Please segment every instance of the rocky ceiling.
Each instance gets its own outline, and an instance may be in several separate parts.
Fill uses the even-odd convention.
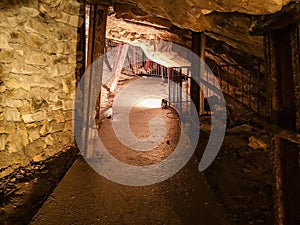
[[[261,17],[268,14],[272,14],[281,11],[284,6],[291,2],[299,2],[299,0],[158,0],[90,0],[91,3],[99,3],[113,5],[117,18],[121,18],[126,20],[145,21],[162,26],[170,31],[187,36],[193,31],[200,32],[204,30],[208,37],[208,47],[215,55],[230,54],[232,51],[236,57],[235,61],[239,61],[240,56],[245,56],[244,61],[255,59],[263,59],[263,36],[251,36],[249,32],[253,22],[257,17]]]

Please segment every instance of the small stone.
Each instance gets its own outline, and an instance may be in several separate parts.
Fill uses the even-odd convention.
[[[15,177],[10,180],[11,183],[15,183],[17,179]]]
[[[248,146],[256,150],[259,149],[263,149],[263,150],[267,149],[267,144],[261,140],[253,136],[251,136],[250,138],[249,136],[249,141]]]
[[[40,155],[36,155],[32,157],[32,159],[34,162],[38,162],[42,161],[46,159],[46,156],[43,154],[38,154]]]
[[[18,174],[14,176],[18,179],[23,179],[24,177],[24,175],[20,174]]]

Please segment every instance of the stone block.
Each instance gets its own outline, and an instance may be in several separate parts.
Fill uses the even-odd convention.
[[[63,109],[66,110],[74,109],[74,100],[67,100],[63,101]]]
[[[46,75],[40,77],[41,81],[38,85],[35,85],[41,87],[43,89],[61,89],[62,87],[61,78],[57,77],[53,78],[54,77],[50,77]]]
[[[41,154],[35,155],[32,157],[32,161],[34,162],[38,162],[46,160],[48,157],[43,153]]]
[[[45,151],[46,145],[46,143],[41,138],[37,140],[33,142],[32,142],[25,147],[24,150],[25,154],[29,156],[30,157],[36,156],[37,155]]]
[[[69,110],[71,111],[65,111],[64,114],[65,120],[69,121],[67,120],[73,120],[73,110]]]
[[[57,64],[58,71],[59,75],[65,75],[69,73],[71,73],[75,71],[75,68],[72,68],[70,65],[66,64]]]
[[[49,41],[44,42],[42,46],[41,45],[41,49],[44,53],[45,52],[49,54],[53,54],[54,55],[58,53],[58,49],[57,44],[52,38],[51,40],[52,40],[54,41],[49,42]]]
[[[34,112],[36,113],[22,115],[22,118],[25,123],[29,123],[42,121],[46,119],[47,118],[47,114],[46,111],[37,111],[39,112]]]
[[[8,167],[3,170],[1,170],[0,175],[0,179],[4,178],[5,177],[14,172],[14,169],[12,167]],[[1,167],[0,168],[3,169]],[[0,164],[1,165],[1,162]]]
[[[56,110],[63,109],[63,104],[61,100],[57,100],[59,101],[56,101],[54,105],[50,105],[49,108],[51,110]]]
[[[49,134],[49,130],[50,128],[48,120],[47,119],[42,122],[42,126],[40,130],[40,135],[45,136],[48,132]]]
[[[29,91],[30,89],[30,84],[21,82],[17,80],[12,79],[8,81],[5,81],[5,84],[7,87],[12,89],[13,88],[17,89],[22,88]]]
[[[63,150],[63,146],[61,145],[56,146],[52,146],[48,145],[46,150],[45,153],[47,156],[47,157],[51,157],[55,155]]]
[[[73,131],[73,122],[71,119],[70,121],[66,121],[64,127],[64,131]]]
[[[26,90],[24,85],[23,87],[25,88],[21,88],[21,86],[17,86],[17,85],[15,86],[19,89],[15,89],[5,92],[5,97],[9,99],[27,100],[28,100],[29,96],[29,94],[27,90]],[[12,84],[11,82],[10,84]]]
[[[27,33],[29,34],[25,36],[25,40],[26,44],[35,48],[41,48],[41,47],[45,41],[45,37],[44,39],[41,35],[33,33]]]
[[[4,112],[4,118],[8,121],[21,121],[20,112],[19,113],[18,109],[14,108],[6,108]]]
[[[20,113],[23,114],[29,114],[33,112],[31,105],[28,101],[23,101],[23,103],[21,107],[19,109]]]
[[[68,23],[72,26],[77,27],[81,27],[83,23],[83,21],[84,21],[82,17],[73,15],[74,16],[70,16],[69,18],[69,22]]]
[[[61,136],[61,141],[64,146],[67,146],[65,145],[69,146],[73,144],[73,133],[70,131],[66,131],[68,132],[64,132]]]
[[[65,122],[65,120],[62,110],[56,110],[52,111],[52,116],[54,120],[56,120],[57,123],[61,123]]]
[[[9,63],[11,63],[14,59],[14,53],[13,49],[10,49],[0,48],[0,62]]]
[[[45,23],[40,22],[38,18],[32,18],[24,24],[24,28],[28,33],[33,32],[41,35],[45,37],[49,37],[51,34],[48,27],[47,28],[47,24]]]
[[[53,38],[55,38],[60,41],[72,41],[77,40],[78,37],[77,30],[76,28],[72,27],[63,26],[63,29],[60,29],[55,32],[57,33],[53,33]]]
[[[65,92],[59,92],[58,96],[59,98],[60,99],[65,100],[69,100],[71,98],[70,94],[68,94]]]
[[[33,65],[45,66],[46,65],[49,63],[49,59],[48,55],[44,54],[45,53],[35,52],[26,52],[25,61],[26,64]]]
[[[48,158],[43,152],[42,154],[36,155],[32,157],[32,161],[35,162],[40,162],[46,160]]]
[[[49,98],[48,97],[49,101],[56,102],[58,101],[58,91],[55,89],[50,89]]]
[[[65,41],[61,41],[57,43],[57,52],[60,53],[70,54],[71,53],[75,54],[77,51],[77,43],[75,42]]]
[[[42,92],[40,87],[36,86],[32,87],[31,87],[29,92],[28,95],[29,99],[37,98],[42,99],[44,99],[44,96],[41,96],[41,95],[46,93]],[[47,96],[47,93],[46,94]]]
[[[14,153],[20,151],[22,151],[23,147],[24,147],[22,138],[22,134],[17,129],[14,133],[10,133],[8,136],[7,141],[7,149],[9,153]]]
[[[43,99],[39,97],[35,98],[33,98],[31,104],[32,109],[35,111],[44,110],[46,111],[49,107],[49,105],[46,100]]]
[[[22,100],[10,99],[4,97],[3,101],[0,100],[0,104],[3,106],[8,107],[14,108],[12,107],[19,108],[23,105],[23,101]],[[0,98],[1,100],[1,95]]]
[[[24,15],[26,15],[28,17],[34,17],[38,16],[40,12],[35,8],[31,7],[27,7],[23,6],[18,9],[19,10],[19,14]]]
[[[41,71],[37,68],[31,65],[25,64],[21,62],[13,62],[11,66],[11,72],[17,74],[26,74],[30,75],[35,74],[39,74],[40,72]]]
[[[30,142],[32,142],[40,138],[40,128],[38,127],[34,128],[32,128],[27,130],[28,134],[28,138]]]
[[[15,124],[14,122],[10,122],[5,120],[0,120],[0,133],[9,134],[9,133],[13,133],[15,130],[16,129]]]
[[[71,1],[67,2],[65,1],[63,5],[62,3],[62,11],[63,11],[68,14],[75,15],[83,15],[84,11],[79,9],[82,8],[82,5],[79,3],[75,1]]]
[[[29,141],[28,136],[27,129],[24,123],[19,123],[17,126],[17,130],[20,134],[22,139],[23,146],[24,146],[28,145]]]
[[[55,121],[51,121],[49,125],[49,132],[51,133],[60,132],[58,131],[63,131],[64,127],[64,123],[58,123]]]
[[[2,93],[6,91],[8,89],[4,86],[0,86],[0,93]]]
[[[14,16],[13,12],[9,11],[8,12],[4,12],[0,14],[0,27],[5,28],[14,28],[18,25],[15,15]]]
[[[1,33],[0,34],[0,49],[11,48],[8,43],[8,39],[9,39],[8,35]]]
[[[50,7],[55,8],[59,6],[62,2],[62,0],[39,0],[39,2],[47,5]]]
[[[10,79],[12,80],[5,81],[5,86],[6,84],[7,88],[12,89],[20,89],[20,88],[28,91],[29,89],[30,91],[30,85],[29,83],[25,83],[18,81],[20,80]],[[21,99],[27,99],[28,97],[28,93],[26,94],[27,96],[26,98],[22,97]]]
[[[45,68],[45,74],[46,74],[52,77],[56,77],[59,76],[58,70],[57,66],[52,65]]]
[[[0,168],[12,167],[15,168],[19,166],[23,166],[28,165],[30,161],[29,158],[25,155],[23,151],[19,151],[14,153],[10,153],[6,151],[1,151],[0,154]]]
[[[25,36],[22,32],[18,31],[12,31],[10,34],[10,36],[8,40],[9,43],[14,44],[24,44],[24,36]]]
[[[53,136],[54,135],[50,134],[46,136],[45,139],[45,143],[48,145],[52,146],[56,141],[53,137]]]
[[[71,78],[63,78],[62,81],[63,88],[62,89],[65,93],[69,94],[70,92],[70,88],[73,86],[75,86],[75,84],[72,80]]]
[[[5,148],[7,141],[7,134],[0,134],[0,151],[6,150],[5,149]]]

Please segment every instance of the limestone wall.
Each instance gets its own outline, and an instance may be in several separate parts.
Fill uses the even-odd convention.
[[[12,172],[14,168],[28,164],[32,161],[41,161],[63,150],[73,143],[72,112],[75,89],[75,73],[78,68],[77,60],[80,60],[80,56],[77,52],[77,44],[79,40],[78,28],[82,23],[80,4],[75,0],[7,0],[0,2],[0,178]]]

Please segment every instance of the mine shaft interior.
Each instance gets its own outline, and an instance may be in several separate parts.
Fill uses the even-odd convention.
[[[23,0],[2,0],[0,4],[0,216],[0,224],[9,225],[77,224],[130,225],[248,225],[300,225],[300,165],[300,0],[230,1],[204,0]]]

